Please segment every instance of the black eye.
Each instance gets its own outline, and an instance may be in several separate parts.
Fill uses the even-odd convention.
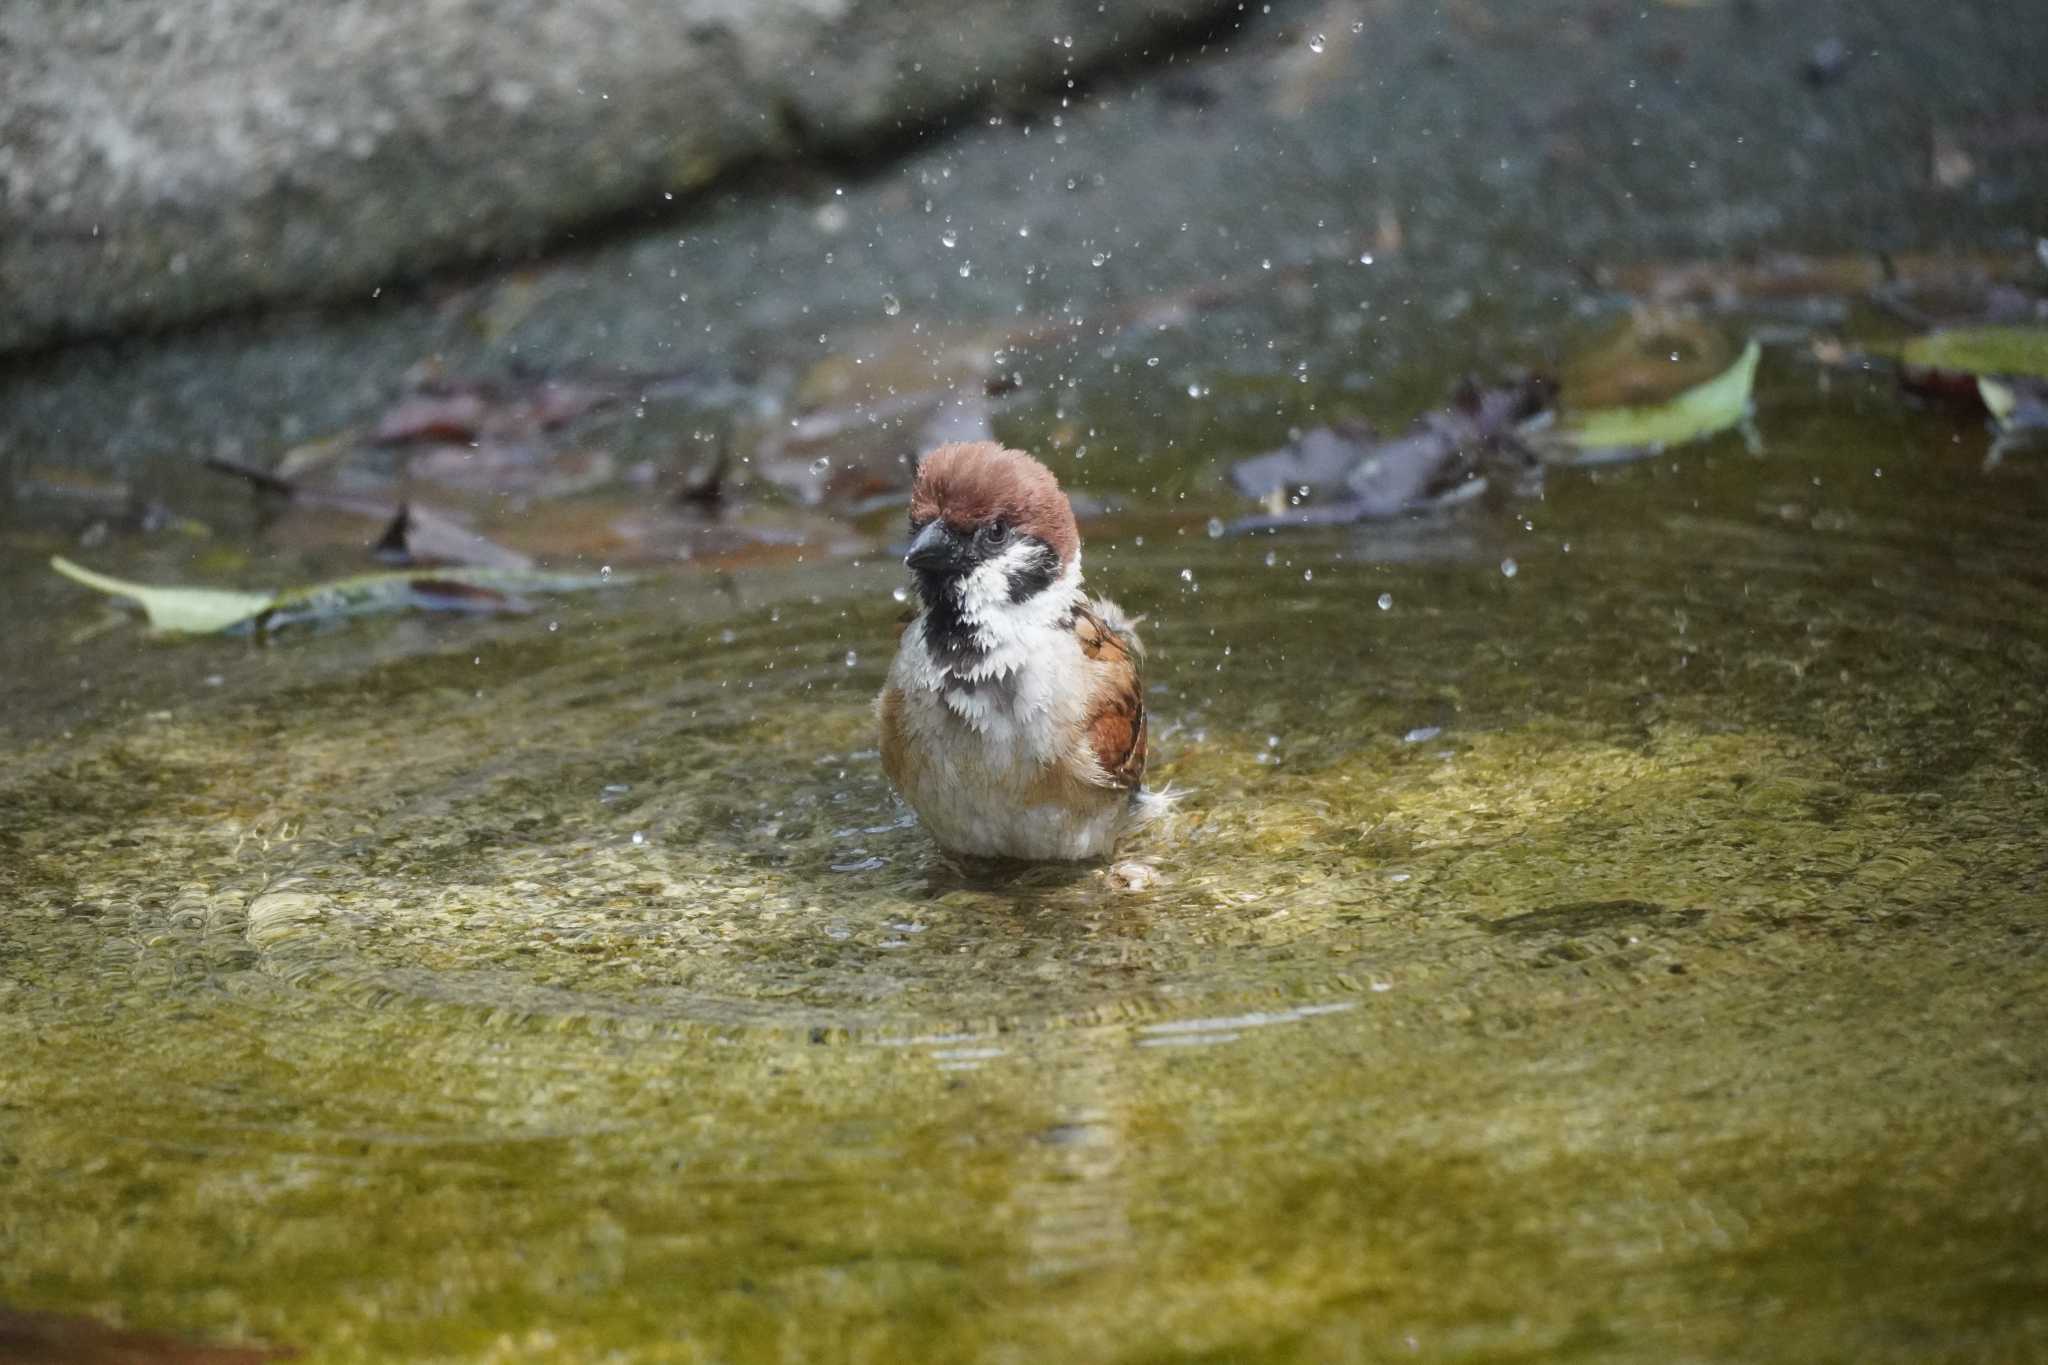
[[[1012,529],[1006,521],[998,519],[983,526],[978,533],[980,538],[985,545],[993,549],[1008,544],[1012,534]]]

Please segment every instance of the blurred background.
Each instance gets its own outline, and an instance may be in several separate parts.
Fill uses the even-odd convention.
[[[2048,160],[2037,71],[2048,18],[2028,4],[1794,4],[1733,0],[1275,4],[634,4],[80,5],[35,2],[0,18],[0,442],[11,491],[63,519],[91,476],[166,514],[217,519],[226,484],[170,489],[208,457],[269,469],[310,441],[389,450],[489,430],[472,490],[701,488],[725,449],[722,490],[754,482],[771,503],[842,513],[894,487],[918,438],[996,425],[1016,438],[1126,453],[1090,479],[1127,487],[1220,480],[1221,459],[1277,445],[1312,407],[1401,422],[1442,397],[1446,374],[1561,366],[1587,341],[1571,324],[1633,307],[1770,301],[1832,331],[1884,285],[1959,293],[2032,280]],[[812,434],[884,429],[883,450],[843,449],[829,488],[810,477]],[[999,380],[1004,402],[933,424],[935,404]],[[1986,315],[1985,299],[1944,297],[1901,324]],[[673,553],[683,530],[655,550],[620,532],[619,557]]]

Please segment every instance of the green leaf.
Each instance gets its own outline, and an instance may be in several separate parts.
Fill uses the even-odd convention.
[[[76,582],[142,604],[152,628],[169,633],[216,633],[246,626],[266,630],[297,623],[418,607],[434,609],[505,610],[522,607],[516,594],[567,592],[627,583],[627,576],[554,573],[540,570],[448,567],[369,574],[273,593],[142,585],[97,574],[56,556],[51,567]]]
[[[1977,383],[1980,397],[1995,423],[2002,429],[2008,426],[2017,407],[2017,395],[2009,385],[1987,377],[1979,377]]]
[[[1761,347],[1752,339],[1729,369],[1659,405],[1592,410],[1566,419],[1556,437],[1581,453],[1636,448],[1662,448],[1712,436],[1737,426],[1748,414]]]
[[[58,556],[51,559],[51,568],[78,583],[140,604],[154,629],[177,633],[210,633],[222,631],[253,620],[273,604],[274,594],[217,589],[151,586],[129,582],[94,573]]]
[[[1901,359],[1910,366],[1982,376],[2028,376],[2048,379],[2048,328],[2020,326],[1989,326],[1938,331],[1909,340],[1901,350]]]

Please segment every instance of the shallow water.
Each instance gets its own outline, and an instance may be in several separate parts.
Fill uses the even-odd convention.
[[[80,348],[0,373],[0,472],[116,478],[213,526],[80,551],[41,502],[0,538],[0,1362],[12,1308],[90,1315],[191,1339],[296,1345],[306,1360],[1997,1361],[2048,1357],[2048,976],[2048,461],[2016,455],[1987,473],[1983,431],[1771,345],[1760,375],[1760,456],[1732,437],[1640,464],[1552,474],[1545,495],[1390,528],[1212,539],[1224,464],[1339,414],[1400,426],[1462,372],[1569,355],[1599,266],[1788,251],[2033,250],[2044,162],[1975,120],[2032,107],[2042,19],[2026,5],[1540,6],[1322,5],[1151,81],[987,113],[900,161],[729,191],[529,270],[387,294],[348,317],[265,317],[182,337]],[[1186,792],[1175,820],[1131,848],[1162,880],[1133,894],[1094,871],[960,869],[937,857],[880,777],[868,709],[894,642],[894,511],[858,523],[864,559],[669,572],[512,619],[373,618],[277,638],[151,643],[42,567],[53,550],[154,582],[307,582],[359,561],[245,526],[195,453],[256,460],[376,419],[415,373],[647,375],[729,366],[766,410],[863,361],[870,389],[983,380],[957,353],[994,347],[1019,388],[995,422],[1112,513],[1085,524],[1091,585],[1148,617],[1155,775]],[[704,414],[660,406],[594,433],[619,461],[688,462]],[[1883,43],[1834,88],[1801,85],[1801,55],[1831,35]],[[1955,193],[1928,183],[1929,136],[1970,135],[1979,178]],[[1853,310],[1826,298],[1748,318],[1779,338]]]
[[[1420,1359],[2018,1359],[2048,1348],[2048,1207],[2043,1198],[2048,776],[2048,467],[2019,460],[1984,473],[1981,434],[1779,365],[1766,369],[1764,454],[1731,439],[1641,464],[1553,475],[1546,496],[1430,524],[1285,537],[1212,538],[1199,498],[1087,526],[1090,582],[1148,616],[1156,774],[1187,792],[1174,821],[1129,850],[1163,874],[1153,890],[1121,892],[1098,871],[959,869],[936,856],[879,774],[868,711],[893,642],[892,562],[669,576],[511,621],[405,618],[280,639],[152,645],[126,633],[67,643],[80,602],[38,581],[5,609],[31,698],[13,713],[0,823],[0,1302],[100,1315],[199,1337],[296,1344],[312,1359]]]

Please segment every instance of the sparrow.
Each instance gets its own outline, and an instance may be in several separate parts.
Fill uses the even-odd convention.
[[[1141,677],[1143,652],[1132,622],[1115,604],[1083,592],[1079,531],[1068,499],[1050,470],[1031,456],[987,440],[940,445],[921,459],[911,489],[909,567],[918,599],[877,703],[882,764],[888,776],[937,843],[949,853],[1029,860],[1083,861],[1106,857],[1124,834],[1165,810],[1169,798],[1143,787],[1148,732]]]

